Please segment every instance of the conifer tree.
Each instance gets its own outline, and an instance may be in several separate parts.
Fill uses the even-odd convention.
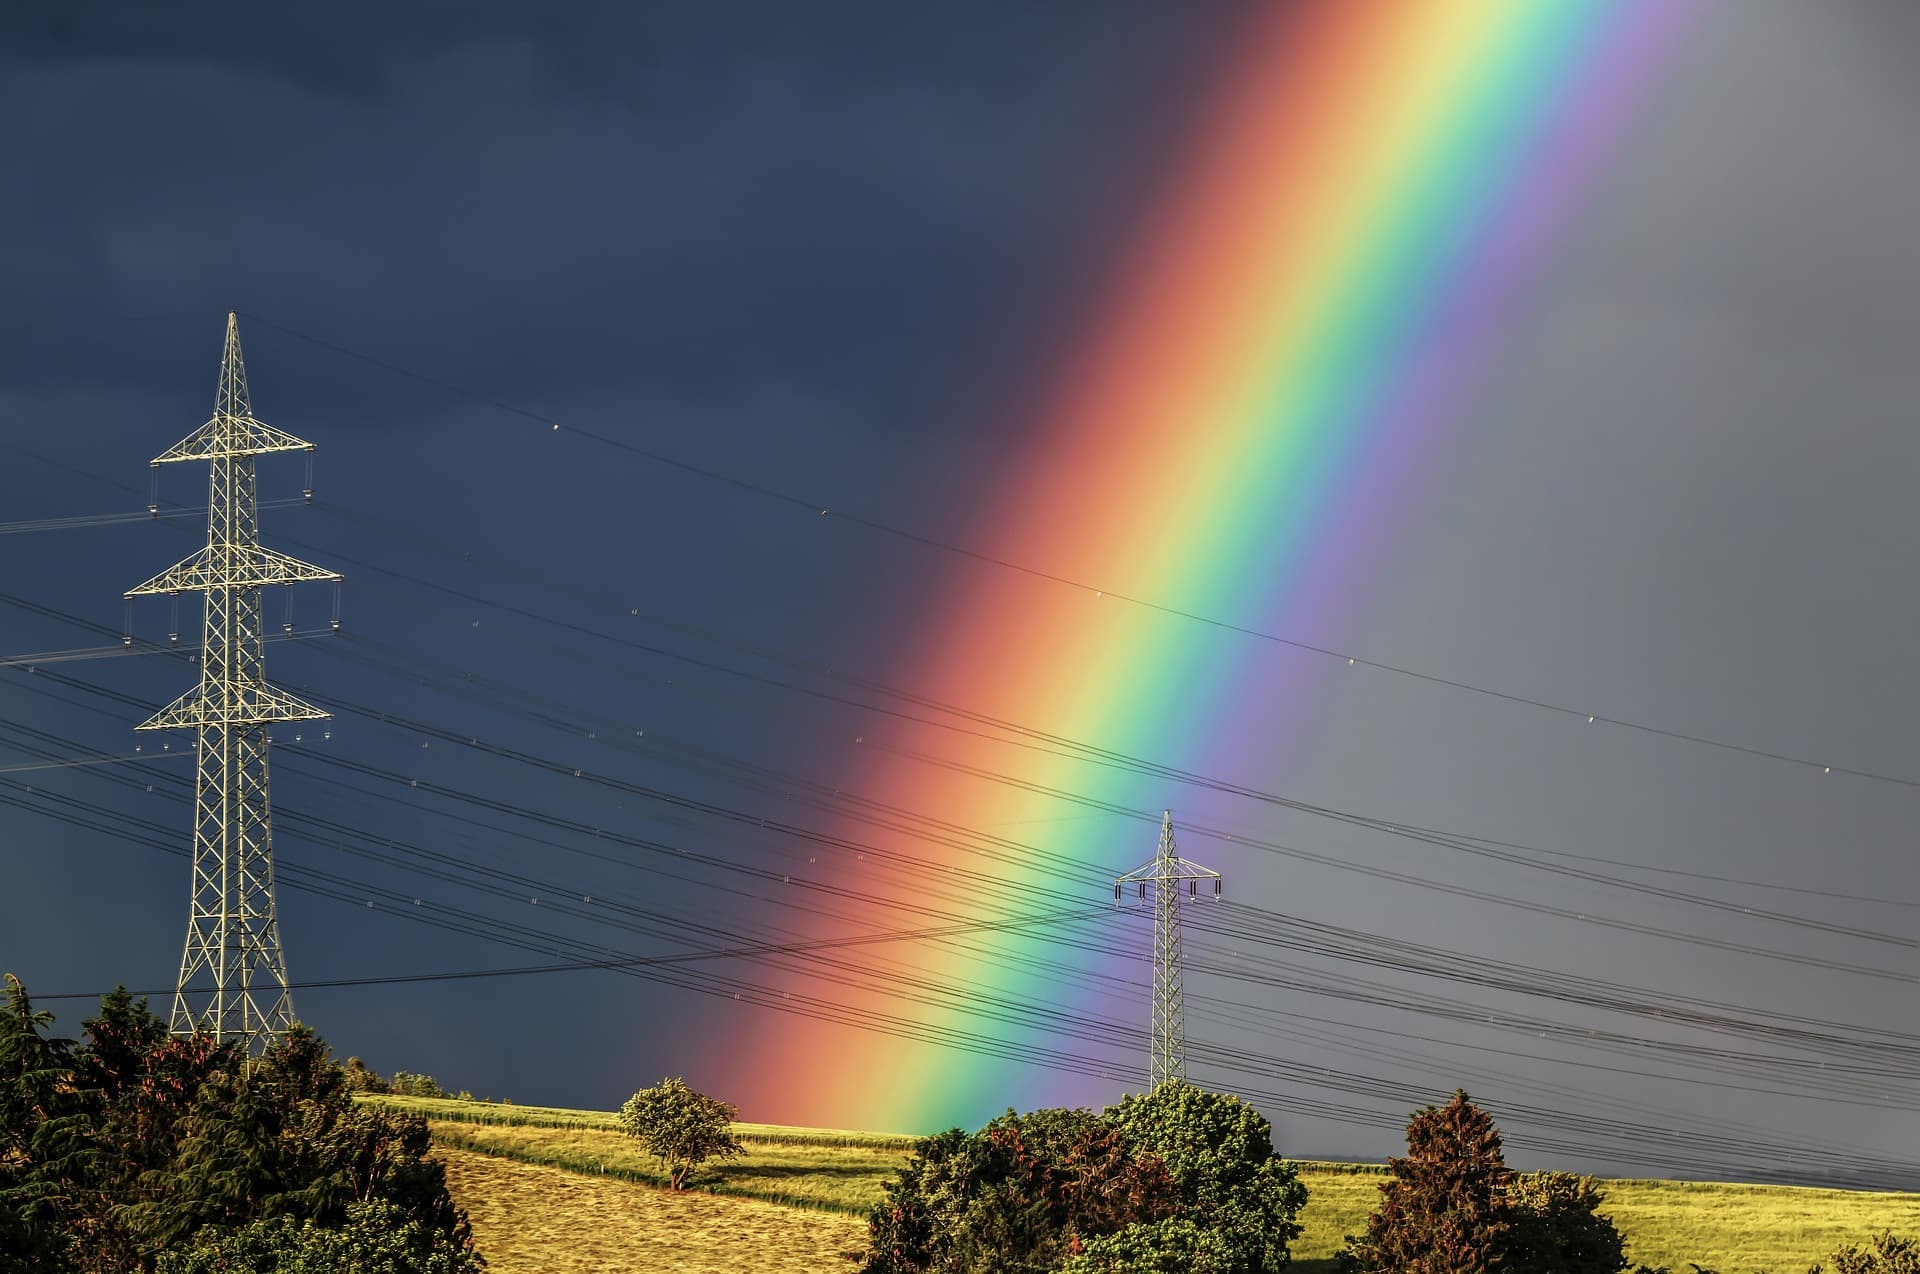
[[[1427,1107],[1413,1116],[1407,1130],[1408,1154],[1389,1161],[1390,1180],[1381,1187],[1381,1203],[1369,1218],[1367,1235],[1348,1241],[1347,1268],[1360,1274],[1492,1274],[1505,1268],[1513,1217],[1508,1189],[1511,1175],[1504,1162],[1500,1136],[1491,1118],[1473,1104],[1462,1090],[1443,1107]]]

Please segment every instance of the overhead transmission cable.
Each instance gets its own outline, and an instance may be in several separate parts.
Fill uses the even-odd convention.
[[[1438,674],[1287,636],[1116,589],[1077,580],[1063,574],[842,509],[812,497],[803,496],[574,423],[563,426],[553,415],[528,409],[312,335],[253,313],[248,319],[312,345],[436,387],[464,399],[539,424],[549,433],[586,439],[597,445],[802,511],[816,519],[837,520],[911,544],[1208,627],[1345,663],[1564,717],[1821,772],[1919,789],[1920,778],[1897,775],[1816,757],[1650,723],[1581,706]]]

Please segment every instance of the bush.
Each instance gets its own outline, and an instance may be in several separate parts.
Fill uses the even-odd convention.
[[[1149,1094],[1127,1097],[1104,1113],[1133,1154],[1158,1158],[1172,1179],[1176,1220],[1145,1224],[1140,1234],[1122,1233],[1090,1245],[1084,1257],[1069,1267],[1074,1273],[1179,1267],[1197,1274],[1262,1274],[1283,1269],[1290,1261],[1289,1246],[1302,1230],[1296,1218],[1307,1197],[1292,1166],[1273,1152],[1271,1123],[1237,1097],[1211,1093],[1184,1082],[1164,1083]]]
[[[1605,1199],[1592,1179],[1559,1171],[1515,1175],[1508,1187],[1508,1198],[1513,1210],[1507,1269],[1545,1274],[1616,1274],[1626,1268],[1623,1238],[1610,1219],[1597,1211]]]
[[[1470,1101],[1462,1090],[1444,1107],[1426,1107],[1412,1117],[1407,1130],[1408,1156],[1389,1160],[1390,1179],[1381,1187],[1381,1203],[1369,1217],[1367,1235],[1349,1239],[1344,1264],[1358,1274],[1482,1274],[1503,1269],[1513,1240],[1514,1208],[1508,1192],[1511,1175],[1504,1162],[1500,1136],[1491,1119]]]
[[[870,1216],[870,1249],[864,1269],[875,1274],[895,1274],[934,1269],[1052,1270],[1080,1250],[1087,1237],[1111,1233],[1135,1221],[1159,1218],[1171,1210],[1172,1179],[1156,1158],[1131,1156],[1117,1130],[1088,1110],[1045,1109],[1022,1115],[1010,1110],[974,1135],[957,1129],[921,1140],[902,1173]]]
[[[921,1141],[870,1217],[866,1274],[913,1274],[931,1270],[1062,1271],[1073,1274],[1261,1274],[1285,1267],[1305,1193],[1291,1167],[1273,1153],[1268,1121],[1240,1101],[1174,1082],[1145,1097],[1129,1097],[1100,1115],[1083,1110],[1010,1111],[973,1135],[956,1128]]]
[[[681,1078],[671,1078],[654,1087],[637,1091],[623,1105],[617,1118],[621,1129],[638,1140],[646,1151],[662,1161],[668,1172],[670,1189],[682,1190],[690,1173],[712,1159],[730,1157],[744,1153],[730,1126],[738,1113],[734,1106],[692,1090]]]
[[[484,1269],[486,1263],[438,1229],[424,1225],[390,1203],[372,1202],[349,1204],[343,1226],[326,1228],[285,1216],[233,1230],[201,1230],[190,1249],[160,1255],[156,1274],[334,1274],[343,1270],[359,1274],[467,1274]]]
[[[174,1037],[160,1020],[122,990],[103,998],[99,1016],[85,1023],[85,1042],[45,1038],[48,1014],[34,1012],[20,983],[9,978],[0,1012],[0,1272],[151,1269],[159,1254],[192,1251],[196,1243],[281,1217],[325,1231],[351,1227],[355,1205],[383,1204],[382,1226],[438,1235],[441,1248],[469,1252],[469,1227],[447,1194],[442,1166],[431,1159],[425,1119],[355,1104],[343,1071],[312,1031],[297,1026],[252,1064],[232,1045],[215,1045],[208,1036]]]
[[[1830,1257],[1834,1274],[1920,1274],[1920,1240],[1894,1237],[1891,1233],[1883,1233],[1872,1241],[1869,1247],[1849,1246]],[[1823,1274],[1823,1266],[1815,1266],[1809,1274]]]
[[[344,1067],[345,1083],[348,1090],[355,1093],[385,1093],[389,1091],[389,1085],[378,1073],[365,1066],[359,1057],[349,1057]]]
[[[420,1098],[444,1098],[448,1095],[432,1076],[415,1074],[398,1069],[387,1083],[386,1091],[396,1095]]]

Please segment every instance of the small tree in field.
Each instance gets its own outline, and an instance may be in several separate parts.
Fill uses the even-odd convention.
[[[678,1078],[668,1078],[655,1087],[639,1090],[624,1103],[617,1119],[622,1129],[667,1166],[670,1189],[683,1190],[689,1174],[709,1160],[737,1156],[744,1151],[730,1128],[738,1112],[734,1106],[695,1091]]]

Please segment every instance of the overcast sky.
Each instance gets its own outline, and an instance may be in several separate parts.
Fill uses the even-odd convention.
[[[605,450],[560,447],[487,398],[939,537],[958,537],[1020,443],[1033,390],[1084,330],[1096,286],[1149,211],[1246,14],[1231,4],[340,6],[306,8],[23,4],[0,11],[0,523],[143,508],[149,458],[206,418],[226,311],[241,310],[258,414],[317,443],[317,507],[268,510],[267,541],[345,570],[349,642],[270,646],[274,679],[576,763],[587,718],[620,715],[783,776],[821,776],[818,738],[848,725],[844,709],[585,638],[622,604],[685,625],[628,634],[674,652],[749,666],[698,628],[810,665],[901,674],[939,592],[926,551],[849,528],[801,536],[781,503]],[[1351,616],[1298,637],[1505,692],[1919,782],[1916,590],[1920,295],[1919,11],[1893,0],[1812,6],[1781,1],[1709,7],[1598,179],[1465,423],[1451,433]],[[1297,799],[1537,847],[1699,873],[1630,878],[1898,938],[1920,908],[1913,789],[1624,730],[1578,734],[1563,717],[1383,675],[1321,690],[1285,787]],[[1920,1007],[1914,947],[1785,924],[1435,851],[1347,828],[1219,806],[1223,825],[1461,886],[1877,971],[1821,969],[1571,922],[1287,861],[1243,864],[1243,898],[1476,956],[1764,1011],[1901,1031]],[[1687,1063],[1196,977],[1196,991],[1329,1020],[1284,1038],[1209,1019],[1194,1034],[1350,1074],[1655,1124],[1674,1108],[1759,1136],[1908,1161],[1920,1054],[1862,1054],[1893,1109],[1684,1083]],[[532,981],[309,991],[297,1003],[340,1051],[519,1101],[608,1107],[661,1073],[695,1073],[748,1010],[641,980],[591,972]],[[171,985],[185,917],[184,860],[17,807],[0,807],[0,963],[44,993]],[[515,838],[525,825],[466,809],[459,825],[316,759],[275,769],[274,803],[508,871],[774,932],[778,916]],[[334,755],[771,866],[792,846],[638,803],[342,714],[324,742]],[[191,548],[192,520],[0,534],[0,594],[118,628],[121,593]],[[541,957],[284,888],[281,926],[297,980],[485,967]],[[32,762],[29,742],[64,756],[130,750],[135,707],[0,668],[0,770]],[[655,952],[672,946],[548,914],[282,832],[284,858],[590,941]],[[0,773],[1,792],[38,809],[52,793],[188,831],[168,794],[71,769]],[[787,814],[767,792],[632,750],[594,756],[602,770],[764,815]],[[1286,1151],[1377,1158],[1397,1145],[1392,1128],[1272,1110]],[[48,671],[157,703],[185,688],[185,665],[131,657],[45,665]],[[12,603],[0,605],[0,654],[96,647],[109,639]],[[1660,1029],[1613,1014],[1402,977],[1403,987],[1627,1033]],[[1111,1100],[1116,1085],[1039,1073],[1003,1102]],[[1515,1158],[1634,1172],[1659,1166],[1573,1149]],[[298,462],[263,464],[263,499],[298,494]],[[191,506],[204,488],[169,470],[162,502]],[[1791,1068],[1762,1067],[1735,1083],[1792,1091]],[[1291,1089],[1404,1117],[1406,1103]],[[137,612],[143,636],[165,636],[164,603]],[[416,373],[403,375],[291,334],[303,333]],[[1755,889],[1725,877],[1886,901]],[[408,671],[469,680],[465,699]]]

